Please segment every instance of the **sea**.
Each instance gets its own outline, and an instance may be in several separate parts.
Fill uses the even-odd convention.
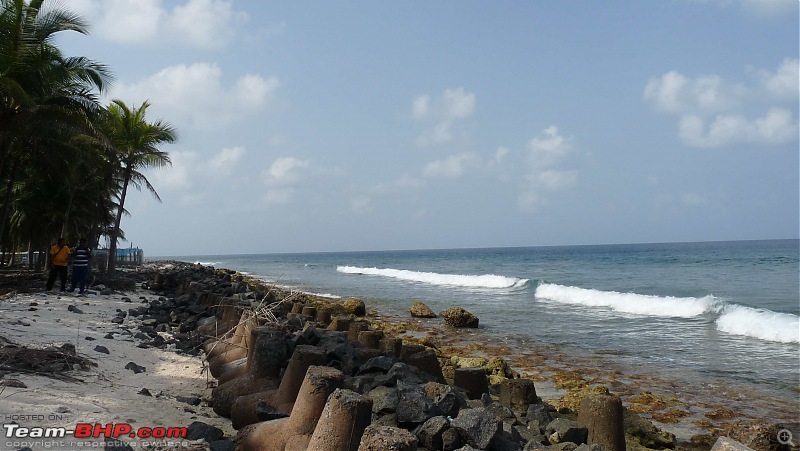
[[[699,386],[714,391],[759,393],[764,402],[759,414],[783,419],[800,416],[800,240],[780,240],[456,249],[278,254],[179,256],[168,258],[239,271],[294,290],[337,297],[357,297],[384,313],[407,317],[412,300],[421,300],[437,312],[457,305],[479,316],[482,338],[519,347],[540,346],[574,356],[608,356],[622,371],[642,372],[670,380],[677,386]],[[779,409],[797,409],[793,412],[771,412],[772,399],[782,399]]]

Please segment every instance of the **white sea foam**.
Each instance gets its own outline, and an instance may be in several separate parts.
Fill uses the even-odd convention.
[[[388,268],[367,268],[348,266],[338,266],[337,271],[342,273],[351,274],[380,276],[409,281],[420,282],[435,285],[444,285],[474,288],[512,288],[524,286],[529,280],[490,274],[482,275],[472,275],[442,274],[430,272],[420,272]]]
[[[221,262],[208,262],[196,261],[192,264],[204,266],[216,266],[220,265]]]
[[[537,298],[568,304],[575,304],[588,306],[609,308],[615,311],[632,314],[665,317],[672,317],[691,318],[719,308],[720,301],[714,297],[710,295],[699,298],[691,297],[675,297],[647,295],[632,293],[623,293],[612,291],[604,291],[544,283],[538,286],[535,293]]]
[[[800,319],[797,315],[786,313],[780,313],[764,309],[760,309],[731,304],[725,306],[720,316],[716,321],[717,329],[730,334],[747,336],[770,341],[785,343],[800,343]]]

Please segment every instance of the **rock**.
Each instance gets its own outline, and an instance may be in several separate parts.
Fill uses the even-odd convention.
[[[500,431],[500,424],[493,413],[485,408],[476,408],[474,409],[464,409],[460,411],[458,417],[451,421],[451,426],[458,431],[460,437],[471,446],[481,449],[485,449],[489,447],[496,434]]]
[[[398,390],[394,387],[379,386],[368,392],[367,397],[373,401],[372,408],[374,414],[383,415],[396,412],[397,406],[399,401]]]
[[[122,324],[124,321],[125,320],[121,317],[115,317],[111,319],[110,322],[114,324]]]
[[[421,318],[435,318],[436,316],[432,309],[421,301],[415,300],[412,304],[410,308],[410,312],[412,317]]]
[[[132,371],[136,374],[147,371],[146,370],[146,368],[137,364],[133,362],[128,362],[130,363],[126,364],[125,369],[128,369]]]
[[[110,354],[110,351],[105,347],[101,345],[97,345],[96,347],[95,345],[94,351],[97,352],[106,354]]]
[[[377,426],[373,424],[367,427],[363,434],[357,451],[412,451],[417,450],[418,438],[407,430],[388,426]]]
[[[28,388],[26,387],[28,386],[18,379],[0,379],[0,386],[18,388]]]
[[[77,307],[73,305],[69,305],[68,307],[68,311],[78,314],[83,314],[84,312]]]
[[[221,440],[225,433],[220,429],[202,422],[195,421],[187,427],[187,435],[185,438],[188,440],[195,440],[202,439],[208,442],[213,442]]]
[[[434,449],[438,450],[443,448],[443,443],[442,436],[447,429],[449,429],[449,421],[443,416],[437,416],[429,419],[415,430],[414,433],[419,439],[419,443],[423,446],[429,449]]]
[[[577,421],[569,420],[565,418],[557,418],[549,423],[546,427],[545,432],[549,439],[552,445],[563,442],[571,442],[576,444],[581,444],[586,443],[588,432],[587,428],[580,426]]]
[[[478,328],[479,319],[473,314],[460,307],[452,307],[439,313],[444,319],[445,323],[453,327]]]
[[[92,341],[96,340],[95,338],[90,336],[86,336],[84,339],[87,341]]]
[[[142,388],[138,393],[138,394],[151,397],[152,395],[148,389],[144,388]]]
[[[466,406],[466,400],[464,395],[451,386],[434,382],[430,382],[424,386],[425,394],[445,416],[456,417],[460,409]]]
[[[431,400],[426,397],[422,387],[415,385],[406,386],[404,383],[398,390],[398,403],[396,411],[397,415],[397,421],[401,424],[406,423],[419,424],[423,423],[434,416],[441,415],[441,413],[436,407]]]
[[[645,447],[653,449],[674,449],[676,444],[676,439],[674,434],[661,430],[654,426],[652,422],[643,418],[626,408],[623,411],[624,425],[624,429],[626,436],[626,440],[629,438]]]
[[[176,396],[176,400],[193,406],[197,406],[199,405],[201,401],[199,397],[193,396]]]
[[[360,299],[356,298],[346,298],[342,303],[343,310],[348,314],[352,314],[358,316],[364,316],[366,313],[366,307],[364,301]]]
[[[720,437],[714,444],[710,451],[754,451],[752,448],[748,447],[741,443],[730,438],[726,437]]]
[[[526,415],[530,429],[533,423],[536,422],[536,429],[540,432],[544,432],[544,428],[553,420],[546,405],[544,404],[533,404],[528,407]]]

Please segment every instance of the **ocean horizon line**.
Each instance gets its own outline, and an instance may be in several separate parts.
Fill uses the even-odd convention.
[[[489,250],[496,249],[500,250],[517,249],[544,249],[567,248],[571,247],[580,248],[618,246],[679,245],[704,244],[745,243],[796,241],[800,244],[800,238],[764,238],[758,239],[688,241],[640,242],[586,244],[559,244],[539,245],[459,247],[445,248],[413,248],[391,249],[355,250],[300,251],[257,252],[239,253],[214,253],[192,254],[155,255],[149,258],[145,253],[145,260],[166,260],[178,257],[233,256],[275,255],[332,254],[357,254],[390,252],[451,251]],[[800,252],[800,246],[797,251]]]

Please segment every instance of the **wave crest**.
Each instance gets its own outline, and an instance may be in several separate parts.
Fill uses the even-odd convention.
[[[786,313],[780,313],[769,310],[753,308],[739,305],[726,305],[720,316],[716,321],[717,329],[723,332],[736,335],[747,336],[769,341],[785,343],[800,343],[800,319],[797,315]]]
[[[490,274],[482,275],[472,275],[442,274],[430,272],[420,272],[388,268],[367,268],[348,266],[337,266],[337,271],[342,273],[349,274],[381,276],[402,280],[426,283],[434,285],[445,285],[474,288],[491,288],[496,289],[521,287],[528,283],[529,279],[521,279]]]
[[[615,311],[632,314],[666,317],[692,318],[713,310],[718,309],[719,301],[713,296],[709,295],[701,298],[660,296],[597,290],[543,283],[536,288],[535,297],[561,303],[610,308]]]

